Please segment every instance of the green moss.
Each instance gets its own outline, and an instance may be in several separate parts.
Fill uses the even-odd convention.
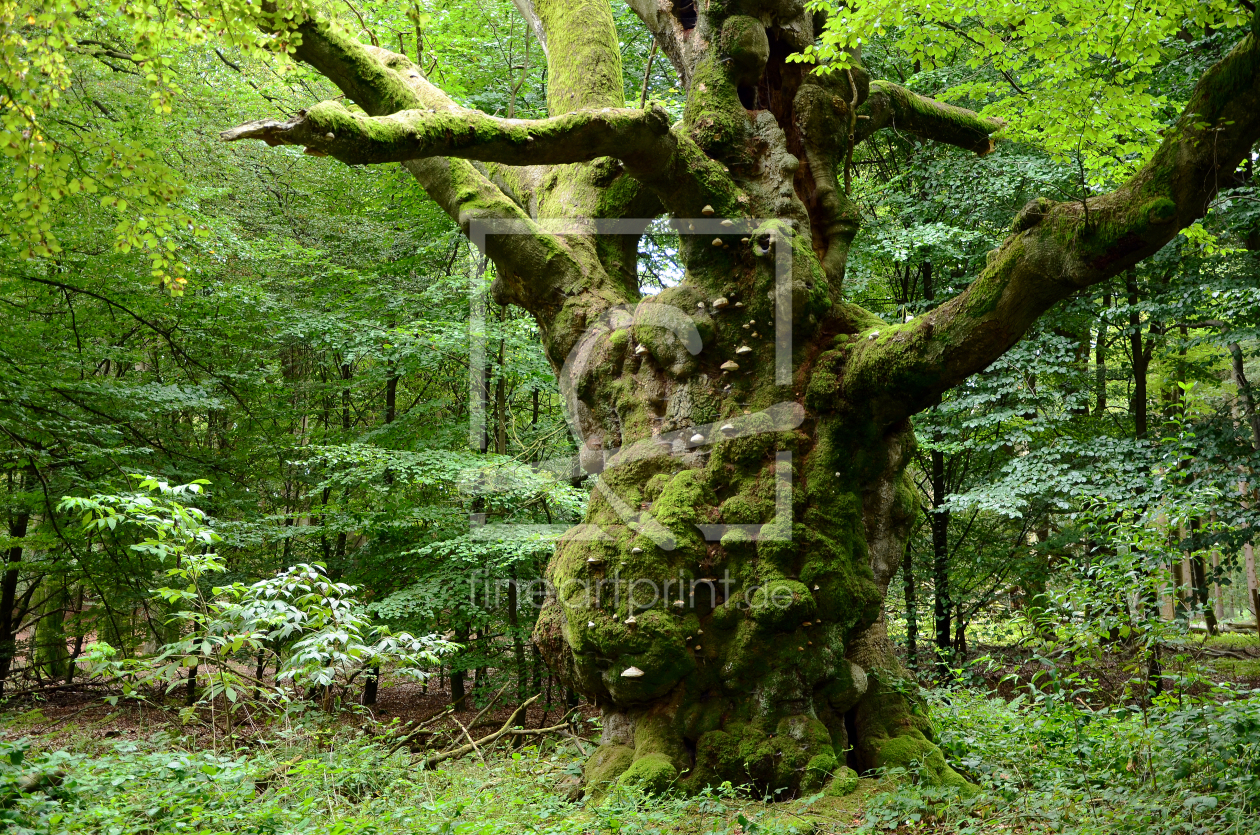
[[[774,507],[772,503],[744,494],[736,494],[721,504],[721,518],[723,523],[730,525],[758,524],[764,521],[773,513]],[[741,530],[744,537],[749,536]]]
[[[854,718],[858,733],[857,747],[863,761],[871,767],[906,769],[927,784],[957,788],[966,793],[974,792],[974,787],[948,765],[939,747],[933,742],[931,725],[922,714],[922,704],[919,698],[892,686],[900,671],[876,670],[871,677],[870,691],[858,708]]]
[[[718,46],[723,57],[727,59],[729,74],[736,83],[751,83],[759,79],[765,68],[769,55],[769,42],[763,24],[756,18],[740,15],[735,15],[728,18],[722,25]]]
[[[852,793],[857,789],[859,782],[858,774],[846,766],[842,766],[835,772],[834,776],[824,789],[824,794],[830,797],[841,797]]]
[[[1010,226],[1012,233],[1018,233],[1031,228],[1041,222],[1055,204],[1054,202],[1044,197],[1037,197],[1024,206],[1017,214]]]
[[[419,104],[415,92],[397,73],[386,67],[370,53],[364,44],[329,17],[321,15],[307,20],[297,29],[303,36],[301,44],[297,46],[296,56],[317,66],[334,63],[347,66],[346,77],[332,78],[336,82],[345,82],[354,84],[356,103],[373,116],[415,107]],[[330,62],[312,54],[325,50],[335,52],[337,57]]]
[[[837,715],[842,715],[857,704],[860,699],[867,691],[869,684],[866,674],[861,667],[846,659],[842,664],[837,665],[836,673],[823,690],[822,694],[827,703]]]
[[[838,767],[837,759],[832,751],[826,751],[812,757],[807,764],[801,787],[803,792],[810,793],[817,791],[824,786]],[[854,776],[856,782],[856,774]]]
[[[684,709],[681,721],[682,732],[687,739],[696,740],[708,733],[717,730],[721,727],[724,713],[728,710],[729,704],[725,699],[713,698],[707,698],[702,701],[693,702]]]
[[[1176,215],[1176,204],[1170,199],[1161,196],[1149,202],[1143,207],[1148,221],[1153,224],[1160,225],[1167,223],[1175,219]]]
[[[610,6],[597,0],[537,0],[534,6],[547,31],[548,49],[548,106],[552,115],[586,109],[624,106],[624,94],[620,50]]]
[[[749,130],[748,114],[739,100],[735,82],[727,73],[721,56],[711,52],[699,60],[694,68],[683,119],[687,134],[703,152],[716,159],[721,159],[729,164],[743,164],[751,161],[743,141]]]
[[[775,629],[793,629],[802,622],[813,617],[815,610],[815,601],[809,589],[799,581],[784,579],[776,579],[766,582],[751,595],[750,610],[753,617],[760,623]]]
[[[666,291],[638,306],[632,331],[633,339],[649,351],[653,360],[673,379],[686,379],[696,372],[699,362],[695,354],[702,350],[704,334],[700,331],[694,318],[682,315],[678,311],[694,310],[697,301],[702,300],[701,295],[693,286]]]
[[[587,796],[602,797],[617,780],[630,768],[634,758],[634,749],[628,746],[618,745],[603,745],[596,750],[584,765],[583,773]]]
[[[687,787],[694,792],[708,786],[717,786],[728,780],[736,785],[741,784],[748,778],[738,738],[731,733],[721,730],[713,730],[700,735],[696,747],[695,767],[687,779]]]
[[[678,779],[680,773],[669,756],[662,754],[649,754],[636,759],[622,774],[618,782],[622,785],[638,789],[651,794],[659,794],[668,790]]]
[[[655,501],[670,482],[672,475],[667,473],[659,473],[652,476],[648,481],[644,489],[644,495],[647,500],[651,501]]]
[[[900,767],[917,774],[920,780],[928,785],[952,787],[971,793],[976,789],[947,764],[940,749],[916,730],[882,741],[878,746],[877,766],[882,767]]]
[[[673,530],[683,527],[700,520],[702,510],[714,503],[714,498],[708,487],[704,482],[702,473],[694,470],[685,470],[676,474],[661,492],[653,505],[653,514],[660,522]]]
[[[639,717],[636,723],[634,737],[636,757],[641,758],[650,754],[659,754],[667,757],[676,764],[685,767],[689,764],[690,756],[683,744],[680,732],[674,725],[676,718],[669,710],[658,710]]]

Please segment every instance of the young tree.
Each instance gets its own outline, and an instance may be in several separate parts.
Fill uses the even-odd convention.
[[[588,765],[586,779],[665,786],[685,772],[684,785],[753,781],[767,789],[805,789],[821,780],[851,745],[855,766],[920,765],[929,781],[960,782],[934,744],[931,726],[898,684],[903,674],[885,635],[880,605],[917,506],[905,470],[914,441],[909,418],[1010,348],[1050,305],[1135,265],[1196,220],[1260,135],[1260,42],[1250,33],[1200,79],[1181,115],[1130,179],[1112,191],[1057,202],[1041,197],[1018,213],[1009,236],[964,293],[907,323],[891,326],[847,299],[842,279],[859,218],[847,192],[853,147],[888,127],[986,154],[1001,123],[868,77],[855,50],[829,68],[788,59],[813,45],[824,18],[795,0],[630,1],[687,89],[684,119],[674,126],[660,107],[626,108],[618,39],[610,6],[602,0],[516,0],[546,55],[550,119],[509,121],[459,107],[410,58],[360,41],[328,16],[288,5],[266,24],[299,58],[332,81],[361,112],[338,100],[316,104],[291,119],[252,122],[222,136],[299,146],[349,164],[402,163],[461,227],[491,221],[484,249],[496,268],[495,299],[531,312],[569,402],[585,468],[599,474],[584,526],[559,544],[548,570],[556,591],[534,635],[556,671],[604,709],[605,740]],[[648,299],[639,297],[635,236],[591,219],[644,219],[664,214],[677,220],[686,280]],[[666,604],[632,609],[625,580],[652,581]],[[1044,31],[1032,17],[1009,30]]]

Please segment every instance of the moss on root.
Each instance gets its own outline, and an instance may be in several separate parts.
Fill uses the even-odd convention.
[[[671,787],[679,777],[679,771],[669,756],[662,754],[648,754],[635,760],[621,776],[618,782],[622,785],[639,789],[647,793],[662,793]]]
[[[601,797],[613,786],[632,764],[634,759],[634,748],[622,745],[601,745],[586,761],[583,771],[585,789],[588,796]]]
[[[872,768],[897,768],[906,770],[928,785],[954,787],[968,794],[975,789],[965,778],[948,765],[941,750],[934,742],[934,731],[921,699],[900,690],[892,684],[898,671],[883,670],[873,676],[869,697],[863,700],[855,715],[855,722],[858,733],[858,749],[862,760]]]

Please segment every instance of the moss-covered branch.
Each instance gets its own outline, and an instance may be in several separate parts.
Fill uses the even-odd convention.
[[[1035,319],[1057,302],[1077,291],[1117,275],[1162,248],[1186,227],[1203,216],[1221,184],[1228,180],[1260,136],[1260,42],[1250,33],[1200,79],[1187,106],[1149,162],[1132,179],[1114,192],[1081,202],[1056,203],[1041,197],[1028,205],[1016,217],[1009,236],[967,290],[944,305],[904,325],[873,328],[858,334],[849,352],[841,388],[844,401],[873,410],[875,419],[889,427],[931,404],[941,393],[988,366],[1019,339]]]
[[[538,120],[500,119],[475,110],[406,110],[375,118],[348,110],[339,101],[323,102],[291,119],[254,121],[221,133],[223,140],[260,139],[271,145],[303,145],[311,153],[328,155],[348,164],[377,164],[443,156],[519,165],[580,163],[606,156],[634,159],[648,155],[669,155],[673,144],[660,141],[670,130],[668,114],[662,109],[603,109]]]
[[[546,34],[548,62],[547,97],[549,112],[554,116],[576,111],[607,107],[621,107],[625,104],[620,44],[608,0],[533,0],[533,7]]]
[[[934,100],[887,81],[871,82],[869,96],[858,110],[859,119],[855,129],[855,141],[860,142],[879,130],[890,127],[900,131],[911,133],[926,139],[956,146],[984,155],[994,149],[991,135],[1005,126],[1002,120],[981,117],[969,110]]]
[[[511,221],[517,234],[488,237],[485,250],[498,266],[500,298],[517,303],[544,319],[555,317],[567,298],[588,282],[589,270],[584,270],[558,239],[538,228],[527,213],[470,161],[435,157],[405,161],[404,166],[446,213],[466,231],[474,219]],[[402,111],[421,110],[452,113],[461,111],[449,97],[428,81],[419,67],[402,55],[364,44],[332,20],[311,17],[295,26],[298,39],[294,56],[323,74],[370,116],[384,116]]]

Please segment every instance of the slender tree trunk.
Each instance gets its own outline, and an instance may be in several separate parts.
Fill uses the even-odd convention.
[[[1257,632],[1260,635],[1260,583],[1257,576],[1257,562],[1252,543],[1248,542],[1244,546],[1246,581],[1250,606],[1256,626]]]
[[[75,606],[75,616],[74,621],[75,625],[73,646],[68,659],[65,683],[71,684],[75,675],[77,659],[81,655],[85,635],[85,631],[81,621],[84,610],[84,588],[80,585],[77,590]]]
[[[1111,307],[1111,293],[1103,293],[1103,306],[1104,316],[1099,317],[1095,349],[1096,400],[1095,411],[1096,415],[1104,415],[1107,409],[1107,325],[1105,314]]]
[[[1207,578],[1207,568],[1205,555],[1199,550],[1191,559],[1191,566],[1194,585],[1193,590],[1196,601],[1203,611],[1208,634],[1212,636],[1217,635],[1219,631],[1216,613],[1209,595],[1209,586]]]
[[[261,690],[265,672],[265,650],[260,649],[257,654],[255,673],[255,679],[257,683],[253,690],[255,700],[261,698]]]
[[[344,433],[348,433],[351,426],[351,391],[350,384],[353,376],[351,364],[343,363],[339,369],[342,382],[341,393],[341,426]]]
[[[945,505],[947,499],[943,451],[933,450],[931,454],[933,505],[929,519],[932,536],[933,558],[935,644],[937,653],[937,676],[943,681],[948,679],[953,647],[951,628],[952,601],[950,590],[948,533],[950,513]]]
[[[385,408],[384,423],[388,425],[393,423],[396,417],[397,395],[398,384],[400,379],[398,374],[393,371],[391,363],[391,370],[386,382],[385,397]]]
[[[1244,362],[1240,346],[1235,342],[1230,342],[1227,347],[1231,357],[1231,370],[1246,421],[1251,431],[1253,447],[1260,450],[1260,415],[1256,410],[1253,392],[1245,373]]]
[[[1138,290],[1135,273],[1129,272],[1126,276],[1126,288],[1130,307],[1129,318],[1129,338],[1131,347],[1134,381],[1131,408],[1135,429],[1135,436],[1140,439],[1148,436],[1148,407],[1147,380],[1151,354],[1148,347],[1143,345],[1141,314],[1135,307],[1139,302]]]
[[[505,455],[507,451],[507,402],[505,364],[505,339],[500,339],[498,355],[498,378],[495,385],[495,450],[498,455]]]
[[[1220,580],[1221,573],[1220,568],[1220,552],[1214,549],[1212,553],[1211,565],[1212,573],[1212,590],[1213,610],[1218,623],[1224,622],[1226,618],[1224,606],[1223,592]]]
[[[1185,559],[1181,558],[1174,560],[1172,564],[1173,597],[1174,617],[1179,617],[1188,613],[1188,597],[1184,590],[1188,584]]]
[[[1232,342],[1227,346],[1231,357],[1231,369],[1247,423],[1251,430],[1253,447],[1260,450],[1260,418],[1255,407],[1254,395],[1245,373],[1245,368],[1241,349],[1238,343]],[[1257,578],[1257,563],[1252,542],[1247,542],[1244,546],[1246,580],[1250,605],[1256,625],[1257,633],[1260,634],[1260,582]],[[1240,483],[1240,489],[1245,490],[1245,483]]]
[[[962,664],[966,661],[967,653],[966,632],[967,624],[960,607],[955,613],[955,632],[953,645],[953,649],[957,663]]]
[[[475,693],[485,690],[489,684],[488,667],[484,664],[476,668],[473,689]],[[488,653],[491,646],[491,639],[483,629],[474,640],[480,639],[484,646],[483,653]],[[487,691],[480,693],[483,699],[488,695]]]
[[[943,452],[938,449],[931,452],[930,463],[931,469],[932,509],[928,520],[932,538],[934,600],[935,668],[939,680],[947,682],[952,658],[951,614],[953,609],[950,591],[948,535],[949,513],[945,508],[947,497],[946,468]],[[934,277],[931,262],[924,262],[921,273],[924,299],[929,302],[935,301]]]
[[[466,709],[465,670],[452,667],[449,678],[451,694],[451,702],[456,711],[462,711]],[[463,626],[456,634],[456,642],[467,647],[470,632],[467,626]]]
[[[38,603],[39,614],[34,636],[35,661],[41,675],[53,681],[63,680],[67,674],[68,650],[66,644],[65,624],[66,612],[69,605],[69,592],[60,576],[44,580],[43,587],[44,599]]]
[[[16,653],[16,633],[19,626],[16,608],[19,577],[24,548],[22,544],[16,542],[8,549],[4,574],[0,581],[0,696],[2,696]],[[8,534],[11,540],[20,540],[26,536],[30,515],[28,511],[20,510],[10,517]]]
[[[343,442],[348,442],[352,423],[351,408],[352,404],[351,391],[351,382],[353,378],[353,370],[350,363],[342,363],[339,368],[340,377],[342,381],[341,392],[341,425]],[[339,531],[333,551],[336,560],[339,564],[346,556],[348,544],[348,534],[344,531]],[[349,487],[342,492],[343,499],[348,500],[349,496]]]
[[[907,663],[911,670],[916,670],[918,662],[917,653],[918,622],[917,613],[917,599],[915,582],[913,570],[913,558],[911,544],[911,540],[907,539],[902,566],[904,598],[905,602],[905,614],[907,625]]]
[[[527,681],[528,673],[524,648],[524,643],[520,625],[518,592],[516,571],[514,568],[508,582],[507,608],[508,620],[513,647],[517,683],[518,699],[523,700],[527,697]]]
[[[384,425],[389,426],[396,420],[397,390],[400,378],[391,361],[386,383],[385,398]],[[371,665],[365,677],[362,701],[362,705],[371,706],[377,704],[380,676],[380,663]],[[394,480],[393,472],[387,469],[384,474],[384,480],[387,485],[392,485]]]

